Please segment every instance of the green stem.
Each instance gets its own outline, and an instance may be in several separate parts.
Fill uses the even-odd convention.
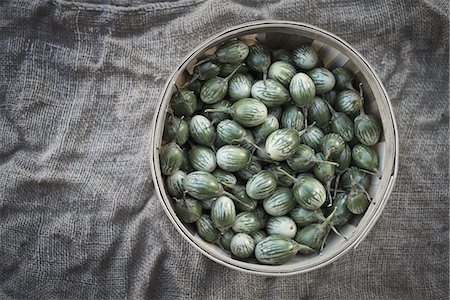
[[[339,165],[340,164],[335,162],[324,160],[313,159],[314,162],[319,163],[323,163],[332,165],[338,167]]]
[[[299,181],[297,179],[297,178],[294,177],[290,174],[280,167],[277,167],[278,170],[287,176],[292,180],[295,182]]]

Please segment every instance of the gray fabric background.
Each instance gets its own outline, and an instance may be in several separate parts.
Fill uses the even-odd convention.
[[[146,3],[142,1],[110,1],[106,6],[95,0],[84,3],[58,0],[33,2],[2,1],[0,8],[0,299],[119,299],[165,298],[238,299],[242,298],[301,299],[448,299],[449,277],[448,111],[449,59],[448,1],[302,1],[202,1],[186,0]],[[400,169],[395,189],[380,219],[367,238],[358,248],[327,267],[310,273],[284,278],[268,278],[244,274],[230,270],[202,256],[175,231],[154,193],[149,161],[151,122],[160,92],[167,78],[183,57],[202,41],[229,26],[257,19],[284,19],[311,23],[341,36],[365,56],[374,67],[389,93],[397,119],[400,136]]]

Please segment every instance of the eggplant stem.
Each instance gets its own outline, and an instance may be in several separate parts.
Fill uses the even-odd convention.
[[[259,161],[261,161],[271,163],[278,165],[279,165],[279,162],[269,159],[262,158],[257,156],[253,156],[252,160],[253,159]]]
[[[340,233],[334,225],[332,225],[331,228],[335,234],[343,238],[347,241],[348,241],[347,237]]]
[[[329,199],[329,205],[328,203],[327,207],[332,207],[333,203],[333,199],[331,195],[331,180],[329,180],[329,182],[328,180],[326,184],[327,190],[327,195]]]
[[[294,177],[290,174],[280,167],[277,167],[278,170],[283,173],[287,176],[292,180],[295,182],[299,181],[297,179],[297,178]]]
[[[240,67],[244,65],[243,63],[242,63],[238,65],[228,76],[223,79],[227,82],[228,82],[233,75],[237,72]]]
[[[376,172],[368,171],[370,170],[360,169],[360,171],[366,173],[370,175],[377,176],[379,178],[383,177],[382,176],[378,169],[374,169],[376,170]]]
[[[226,191],[224,191],[223,194],[224,195],[232,199],[232,200],[240,202],[240,201],[237,197],[230,193]]]
[[[214,56],[214,55],[211,56],[196,62],[193,67],[195,67],[203,63],[208,62],[212,60],[213,60]]]
[[[302,111],[304,116],[304,126],[306,130],[308,128],[307,119],[308,111],[308,107],[304,107],[303,109],[302,107]]]
[[[325,160],[318,160],[314,159],[313,161],[317,163],[321,163],[328,164],[338,167],[339,167],[339,163],[334,162]]]
[[[185,83],[182,87],[182,89],[189,87],[194,81],[198,79],[200,75],[196,73],[197,74],[194,74],[190,80]],[[179,91],[181,94],[181,90],[178,87],[177,85],[178,92]]]
[[[227,112],[225,113],[229,112],[229,108],[216,108],[214,109],[205,109],[204,112]]]

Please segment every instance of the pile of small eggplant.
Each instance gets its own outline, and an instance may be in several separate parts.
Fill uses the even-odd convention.
[[[378,119],[364,111],[364,100],[361,86],[354,82],[354,75],[346,68],[340,67],[329,70],[319,60],[318,54],[311,45],[303,44],[293,49],[270,49],[257,39],[250,45],[239,39],[233,39],[221,44],[213,54],[197,62],[186,83],[173,94],[165,121],[163,140],[160,150],[160,164],[167,192],[173,198],[175,211],[180,220],[186,223],[194,223],[198,233],[205,241],[216,244],[235,258],[274,265],[282,264],[299,254],[308,255],[321,252],[331,231],[339,235],[338,227],[347,223],[354,215],[363,214],[372,201],[367,191],[373,176],[382,177],[378,167],[378,155],[373,147],[379,140],[382,131]]]

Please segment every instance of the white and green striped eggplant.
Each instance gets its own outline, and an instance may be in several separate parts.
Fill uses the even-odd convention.
[[[331,121],[331,131],[339,135],[343,138],[345,142],[348,142],[352,140],[354,136],[353,122],[351,120],[345,113],[340,112],[336,112],[333,110],[331,110],[332,114]]]
[[[247,212],[254,211],[257,206],[257,201],[253,199],[252,199],[247,195],[245,186],[237,185],[233,187],[231,193],[234,197],[235,204],[236,208],[240,211],[245,211]]]
[[[353,147],[352,152],[352,158],[356,166],[361,169],[373,172],[379,177],[381,177],[381,174],[378,169],[378,155],[376,151],[369,146],[367,146],[362,144],[358,144]]]
[[[286,214],[294,208],[297,203],[295,199],[291,188],[284,187],[280,187],[269,197],[264,200],[263,203],[264,210],[271,216],[282,216]]]
[[[331,221],[333,218],[336,210],[332,210],[334,211],[327,217],[323,223],[317,224],[311,224],[305,227],[298,231],[295,237],[295,242],[306,245],[315,250],[319,250],[323,247],[325,240],[331,228]]]
[[[286,159],[286,161],[289,167],[296,172],[305,172],[313,168],[316,162],[315,153],[313,149],[307,145],[305,144],[301,144],[297,147],[297,151],[290,157]]]
[[[202,207],[199,201],[192,198],[186,197],[187,198],[179,199],[174,200],[176,201],[174,209],[176,214],[180,220],[186,223],[193,223],[197,221],[201,216],[203,211]]]
[[[373,115],[369,115],[365,114],[363,110],[361,110],[361,114],[354,119],[354,131],[355,135],[359,141],[361,143],[367,146],[371,146],[375,145],[378,141],[381,133],[381,129],[377,120]]]
[[[340,165],[335,169],[340,172],[341,172],[345,170],[350,167],[352,161],[351,150],[351,149],[348,144],[345,144],[345,147],[343,151],[339,155],[334,158],[334,161]]]
[[[205,200],[218,197],[223,195],[224,191],[222,186],[213,175],[207,172],[201,171],[195,171],[188,174],[185,179],[183,183],[184,189],[189,195],[199,200]]]
[[[184,120],[176,117],[168,116],[165,122],[163,134],[163,140],[167,142],[175,141],[179,145],[184,145],[187,141],[189,137],[189,127],[188,123]]]
[[[252,239],[253,238],[255,245],[256,245],[266,237],[267,237],[267,236],[266,232],[262,230],[259,230],[251,234]]]
[[[276,80],[281,83],[284,87],[289,88],[289,85],[292,78],[297,72],[297,71],[293,65],[287,62],[283,61],[277,61],[273,63],[272,64],[268,71],[268,77],[272,79]]]
[[[206,81],[202,86],[200,94],[200,98],[203,102],[207,104],[211,104],[216,103],[220,101],[226,96],[228,89],[228,80],[225,78],[219,77],[215,77]]]
[[[313,100],[316,95],[316,91],[314,83],[308,75],[304,73],[297,73],[292,79],[289,86],[289,90],[291,95],[292,100],[295,104],[301,108],[307,108],[311,105]]]
[[[235,101],[246,98],[249,98],[251,94],[252,83],[246,76],[241,73],[235,73],[231,78],[229,82],[228,93],[230,99]]]
[[[277,216],[275,217],[273,216],[268,219],[267,223],[266,228],[268,235],[281,235],[290,238],[294,238],[296,234],[297,230],[297,228],[296,224],[290,217],[286,216]]]
[[[179,170],[181,166],[183,158],[183,152],[179,145],[172,141],[171,143],[164,145],[161,150],[160,157],[161,170],[164,175],[170,175]]]
[[[308,76],[311,78],[315,85],[317,95],[321,95],[330,91],[334,88],[335,82],[335,78],[332,72],[331,73],[328,69],[321,67],[317,68],[315,68],[308,71],[307,72]]]
[[[234,236],[236,233],[230,229],[229,229],[221,235],[220,239],[219,237],[219,242],[222,247],[225,251],[231,252],[230,245],[231,245],[231,241]]]
[[[277,182],[276,178],[273,173],[267,170],[263,170],[254,175],[251,179],[247,181],[246,188],[246,192],[249,197],[256,200],[261,200],[271,196],[277,188]]]
[[[244,61],[247,57],[249,53],[249,47],[243,42],[239,40],[232,40],[227,42],[220,46],[213,56],[212,59],[222,64],[238,64]]]
[[[355,166],[351,166],[347,171],[345,171],[341,177],[340,182],[339,182],[341,187],[345,190],[351,191],[352,185],[359,189],[366,190],[369,188],[370,184],[370,178],[366,173],[362,172],[359,168]]]
[[[315,151],[319,151],[322,140],[325,135],[323,131],[319,128],[315,126],[311,126],[300,138],[300,142],[309,146],[315,150]]]
[[[288,105],[284,109],[280,119],[282,128],[292,128],[298,130],[298,131],[303,129],[304,127],[305,122],[305,118],[303,114],[297,106],[293,105]]]
[[[245,168],[235,173],[240,179],[244,180],[248,180],[258,173],[263,170],[262,166],[260,162],[253,158],[252,158]]]
[[[237,257],[242,258],[247,258],[251,256],[253,254],[255,246],[255,243],[253,239],[249,234],[243,233],[236,233],[238,234],[234,235],[231,241],[230,245],[230,249],[232,253],[233,254]]]
[[[343,67],[339,67],[334,69],[330,72],[332,72],[334,76],[336,81],[335,85],[335,89],[340,90],[349,89],[353,89],[352,82],[354,77],[349,70]]]
[[[326,199],[326,192],[325,188],[321,182],[313,177],[305,176],[298,179],[293,189],[295,199],[301,206],[307,209],[314,210],[318,209],[325,203]]]
[[[188,90],[182,89],[184,90],[177,91],[174,95],[171,100],[171,107],[175,115],[179,117],[183,116],[187,117],[192,115],[197,109],[198,105],[198,101],[194,91]]]
[[[297,206],[293,208],[289,214],[289,215],[299,227],[305,227],[311,224],[325,221],[325,217],[320,209],[314,210],[310,210],[303,207],[299,205],[297,205]]]
[[[273,51],[272,50],[272,55],[275,61],[283,61],[289,63],[290,65],[294,65],[294,62],[292,58],[291,52],[290,52],[286,49],[277,49]]]
[[[265,80],[267,76],[268,69],[271,65],[271,61],[270,54],[268,50],[265,46],[258,42],[249,47],[249,53],[246,59],[246,63],[249,67],[255,71],[263,74],[263,79]]]
[[[200,146],[193,146],[189,152],[189,158],[192,166],[195,170],[199,171],[203,171],[210,172],[214,171],[217,165],[216,162],[216,156],[213,150],[207,147],[198,145]]]
[[[265,150],[268,155],[272,160],[279,161],[285,160],[290,157],[296,152],[298,147],[300,143],[299,132],[292,128],[284,128],[275,131],[268,136],[265,143]]]
[[[321,150],[324,155],[325,159],[328,160],[329,158],[333,158],[341,154],[345,147],[345,142],[343,138],[338,134],[334,133],[329,133],[323,137],[321,145]]]
[[[274,107],[282,105],[289,101],[289,92],[282,84],[277,81],[273,79],[266,79],[265,81],[261,80],[256,82],[252,85],[251,92],[252,97],[259,100],[269,108]]]
[[[329,123],[329,122],[331,118],[331,114],[327,104],[325,100],[324,100],[320,97],[315,97],[311,105],[308,110],[308,119],[310,123],[311,123],[315,122],[316,126],[320,127],[324,126]]]
[[[250,234],[259,230],[260,228],[260,220],[258,216],[253,212],[242,212],[237,215],[236,216],[235,221],[231,228],[234,232],[239,233],[245,233]]]
[[[335,197],[333,205],[333,208],[336,208],[336,211],[331,223],[332,226],[341,226],[345,224],[352,218],[353,214],[347,207],[347,194],[343,193],[340,193]]]
[[[220,65],[214,62],[210,61],[206,61],[202,63],[201,63],[194,68],[194,78],[197,77],[201,80],[204,81],[215,77],[219,74],[221,67]]]
[[[284,236],[276,235],[270,235],[258,243],[255,248],[255,258],[260,262],[264,264],[273,265],[280,265],[288,261],[298,254],[296,253],[310,254],[314,253],[314,250],[307,246],[303,245],[297,243],[291,239]]]
[[[293,177],[295,177],[295,171],[290,168],[286,163],[282,163],[278,165],[271,165],[269,166],[269,170],[273,173],[277,180],[278,186],[283,187],[292,187],[294,183]],[[287,172],[290,176],[286,175]]]
[[[298,68],[302,70],[308,70],[312,69],[317,65],[318,61],[318,53],[309,45],[301,45],[293,50],[292,53],[292,58],[297,68]]]
[[[207,146],[211,146],[213,144],[216,134],[215,129],[209,119],[201,115],[196,115],[191,118],[189,125],[190,135],[194,141],[201,145]]]
[[[235,220],[236,214],[236,210],[234,202],[229,197],[225,196],[219,196],[214,202],[212,206],[210,214],[212,222],[219,231],[224,232],[228,230],[233,224]]]
[[[216,111],[218,112],[212,112],[203,114],[211,121],[211,124],[216,124],[226,119],[229,119],[229,114],[225,112],[221,111]],[[216,103],[210,105],[204,106],[208,109],[221,110],[228,109],[231,107],[232,103],[224,99]]]
[[[228,144],[238,144],[245,138],[246,132],[244,128],[239,124],[232,120],[227,120],[224,120],[217,124],[216,131],[218,137],[223,141]]]
[[[215,227],[209,215],[203,214],[196,222],[196,226],[197,232],[204,240],[210,243],[214,242],[220,238],[220,231],[216,228]]]
[[[213,176],[217,179],[219,183],[223,184],[223,185],[225,189],[230,189],[227,187],[232,186],[233,186],[237,184],[237,179],[235,175],[233,173],[225,171],[219,168],[216,168],[212,173]]]
[[[352,116],[356,115],[360,111],[363,106],[364,102],[363,99],[359,93],[353,90],[346,89],[339,92],[336,99],[335,103],[337,110],[346,114],[350,116]]]
[[[351,192],[347,194],[346,205],[349,211],[354,214],[357,215],[364,213],[369,205],[369,199],[367,198],[367,194],[360,190],[353,188]]]
[[[184,191],[183,183],[185,178],[186,178],[187,174],[181,170],[179,170],[166,177],[166,184],[167,190],[170,195],[174,197],[179,198],[183,197]]]
[[[256,143],[258,143],[265,140],[270,134],[279,129],[280,125],[278,119],[274,116],[269,114],[266,119],[263,123],[255,127],[254,127],[253,131],[255,138]]]
[[[216,155],[217,165],[222,169],[229,172],[235,172],[244,169],[250,161],[250,152],[246,149],[242,147],[233,145],[225,145],[218,149]]]

